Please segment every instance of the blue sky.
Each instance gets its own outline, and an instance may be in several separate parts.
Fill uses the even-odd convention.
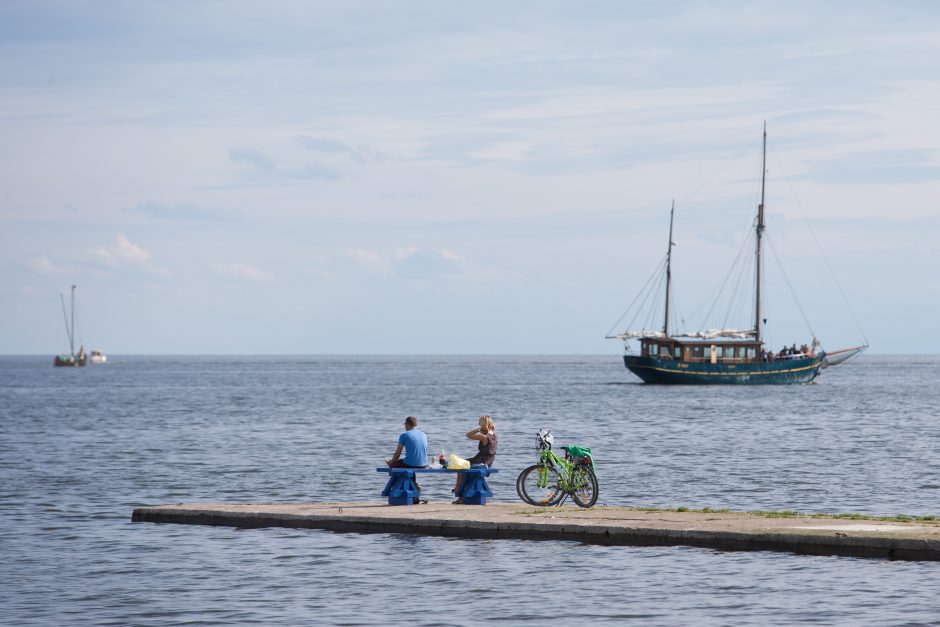
[[[78,284],[80,340],[111,353],[620,353],[619,343],[603,338],[664,255],[669,204],[678,200],[674,276],[680,305],[692,311],[727,271],[753,218],[761,125],[769,124],[767,227],[787,278],[768,260],[767,309],[772,344],[808,341],[812,330],[828,349],[857,344],[864,334],[878,353],[938,353],[940,198],[940,8],[933,2],[477,2],[39,2],[0,3],[0,354],[51,354],[67,349],[58,294]],[[789,281],[810,323],[808,327],[785,286]]]

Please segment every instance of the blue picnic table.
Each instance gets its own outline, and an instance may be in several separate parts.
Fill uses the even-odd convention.
[[[379,472],[385,472],[391,474],[381,496],[388,496],[388,505],[413,505],[419,493],[415,480],[415,473],[444,473],[455,474],[460,473],[464,475],[460,490],[456,497],[462,499],[462,504],[473,505],[485,505],[487,497],[494,496],[485,479],[492,473],[497,473],[498,469],[488,468],[473,468],[461,470],[452,470],[444,468],[375,468]]]

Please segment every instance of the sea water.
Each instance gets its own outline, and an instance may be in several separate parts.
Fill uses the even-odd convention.
[[[108,364],[76,369],[52,368],[51,358],[0,356],[0,623],[23,625],[78,624],[411,624],[416,625],[559,624],[859,624],[920,623],[940,620],[937,564],[764,552],[727,552],[687,547],[615,547],[551,541],[457,539],[396,534],[342,534],[315,530],[249,529],[129,522],[133,507],[168,503],[378,500],[385,478],[374,471],[393,451],[405,415],[417,415],[432,449],[472,456],[476,444],[465,438],[481,414],[493,415],[499,435],[498,474],[491,483],[497,501],[515,502],[514,477],[535,459],[535,432],[551,428],[557,444],[589,445],[596,454],[601,504],[840,513],[940,515],[940,357],[868,356],[824,372],[816,384],[799,386],[664,387],[639,384],[616,355],[579,357],[109,357]],[[433,502],[452,498],[445,477],[423,479],[424,495]]]

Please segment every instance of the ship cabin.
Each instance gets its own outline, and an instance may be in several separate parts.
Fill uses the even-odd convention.
[[[711,340],[693,339],[666,338],[645,338],[641,340],[641,356],[650,358],[690,363],[732,364],[758,362],[764,360],[761,342],[751,339],[739,339],[717,338]]]

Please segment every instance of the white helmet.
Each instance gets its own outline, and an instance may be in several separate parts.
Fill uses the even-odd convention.
[[[537,437],[537,448],[540,450],[547,449],[551,449],[554,443],[554,438],[549,430],[543,429],[538,432]]]

